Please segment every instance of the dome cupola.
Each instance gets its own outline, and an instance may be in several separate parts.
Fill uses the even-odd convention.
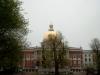
[[[59,36],[59,32],[55,31],[53,27],[53,25],[49,25],[49,27],[48,31],[44,33],[43,40],[48,40],[49,39],[49,35],[53,36],[51,37],[54,38]]]

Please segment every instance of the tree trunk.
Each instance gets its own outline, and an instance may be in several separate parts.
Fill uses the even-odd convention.
[[[100,75],[100,70],[98,66],[97,71],[97,75]]]
[[[55,75],[59,75],[59,72],[58,63],[55,63]]]
[[[100,75],[100,63],[99,54],[97,54],[97,62],[96,60],[97,64],[96,62],[97,66],[97,75]]]
[[[54,56],[55,68],[55,75],[59,75],[59,64],[57,58],[57,53],[55,45],[55,43],[53,43],[53,46]]]

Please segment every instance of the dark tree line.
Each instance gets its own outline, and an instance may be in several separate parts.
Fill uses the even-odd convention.
[[[24,36],[26,35],[27,31],[27,22],[21,13],[22,8],[20,7],[21,3],[19,0],[0,0],[0,70],[2,70],[8,72],[14,72],[16,67],[18,67],[18,62],[20,62],[21,58],[21,57],[20,53],[23,47],[24,41]]]

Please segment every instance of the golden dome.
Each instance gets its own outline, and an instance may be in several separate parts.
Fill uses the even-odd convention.
[[[44,33],[43,38],[43,40],[48,40],[50,34],[51,35],[54,37],[56,37],[60,34],[58,32],[54,31],[53,26],[54,25],[49,25],[49,27],[48,31]]]

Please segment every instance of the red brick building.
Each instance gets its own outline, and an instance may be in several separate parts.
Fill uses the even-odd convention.
[[[40,60],[41,56],[41,50],[38,46],[38,48],[34,47],[36,48],[28,48],[24,50],[23,49],[21,53],[23,57],[23,58],[21,62],[20,67],[24,68],[22,69],[28,68],[26,69],[30,68],[29,69],[37,67],[35,66],[39,64],[41,59]]]
[[[34,47],[36,48],[30,48],[23,50],[22,51],[23,59],[20,66],[24,68],[34,68],[41,63],[42,53],[41,51],[43,50],[39,47]],[[83,52],[82,48],[69,47],[68,56],[70,64],[69,62],[69,68],[73,71],[80,71],[82,68],[83,60],[82,62],[83,58],[82,55],[83,57],[82,52]]]
[[[70,47],[69,50],[69,58],[70,66],[69,66],[72,72],[73,71],[81,71],[82,70],[82,66],[83,62],[82,64],[83,59],[82,55],[83,57],[82,53],[83,55],[83,51],[82,48],[78,48]]]
[[[21,55],[22,53],[23,58],[20,66],[24,68],[32,68],[33,64],[32,66],[33,62],[33,49],[24,49],[26,50],[22,50]]]

